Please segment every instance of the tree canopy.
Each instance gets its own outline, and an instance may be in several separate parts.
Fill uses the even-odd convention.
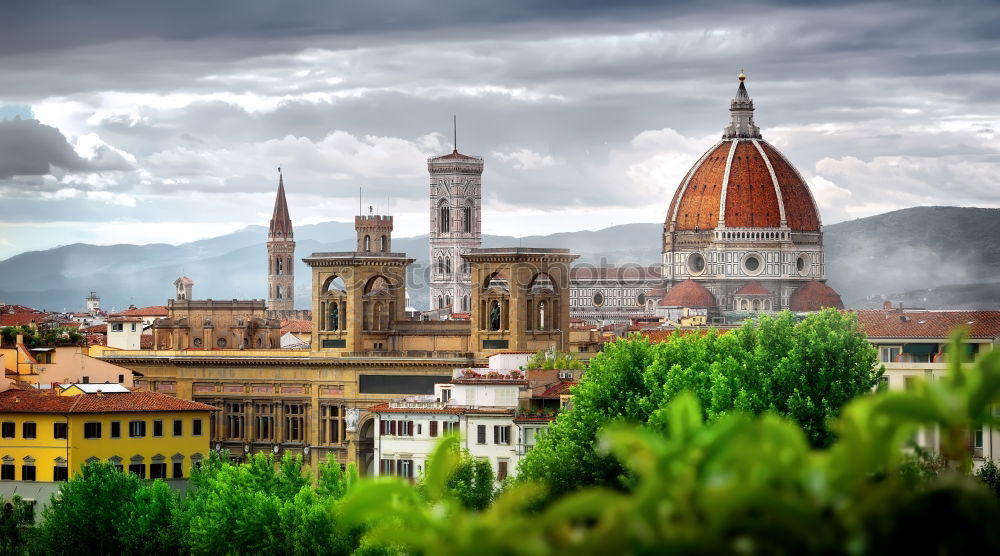
[[[690,391],[698,401],[703,417],[711,423],[735,411],[756,415],[769,410],[786,416],[801,427],[812,447],[828,446],[835,436],[829,425],[844,404],[855,397],[870,392],[877,383],[883,369],[876,367],[877,355],[857,323],[855,315],[827,309],[799,321],[789,311],[774,317],[766,316],[723,334],[714,329],[703,333],[676,333],[667,341],[655,344],[638,335],[610,344],[594,360],[573,393],[572,410],[562,412],[533,450],[521,460],[518,479],[542,481],[557,495],[585,485],[622,485],[626,470],[616,459],[595,450],[599,429],[614,423],[640,424],[662,432],[670,426],[666,408],[681,391]]]

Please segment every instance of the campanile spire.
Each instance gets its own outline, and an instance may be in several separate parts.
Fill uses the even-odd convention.
[[[279,167],[279,182],[267,240],[268,262],[268,307],[269,315],[279,318],[287,316],[294,310],[294,255],[295,243],[293,239],[293,230],[286,199],[281,168]]]

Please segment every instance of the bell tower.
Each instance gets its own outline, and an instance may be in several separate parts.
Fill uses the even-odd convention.
[[[270,223],[267,242],[268,262],[268,288],[267,303],[268,315],[275,319],[285,316],[294,310],[294,255],[295,243],[293,239],[292,223],[289,215],[283,183],[283,177],[279,167],[279,181],[272,219]]]
[[[482,157],[464,155],[457,150],[457,125],[453,153],[428,159],[428,170],[430,178],[430,233],[429,237],[430,253],[430,292],[429,309],[453,312],[468,312],[472,310],[471,295],[471,270],[468,262],[461,259],[463,255],[481,246],[481,180],[484,164]]]

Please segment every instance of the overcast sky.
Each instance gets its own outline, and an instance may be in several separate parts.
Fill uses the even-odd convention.
[[[279,165],[282,169],[294,224],[350,219],[358,210],[358,188],[363,187],[365,204],[396,215],[399,236],[428,232],[426,157],[451,152],[452,115],[457,114],[459,150],[484,157],[484,232],[514,235],[601,228],[614,224],[662,221],[671,196],[685,170],[720,137],[742,67],[763,134],[795,164],[813,188],[826,224],[916,205],[1000,206],[1000,61],[1000,9],[996,2],[636,2],[442,1],[317,2],[234,0],[157,2],[12,0],[0,7],[0,255],[76,242],[107,243],[183,242],[269,221]]]

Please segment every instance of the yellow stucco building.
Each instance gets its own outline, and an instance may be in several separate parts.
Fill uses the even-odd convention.
[[[83,464],[92,461],[110,462],[124,470],[129,470],[144,478],[186,478],[192,465],[198,463],[208,452],[210,445],[208,426],[214,407],[152,392],[131,392],[118,385],[80,384],[63,389],[41,390],[25,387],[14,387],[0,393],[0,484],[10,481],[45,482],[65,480]]]

